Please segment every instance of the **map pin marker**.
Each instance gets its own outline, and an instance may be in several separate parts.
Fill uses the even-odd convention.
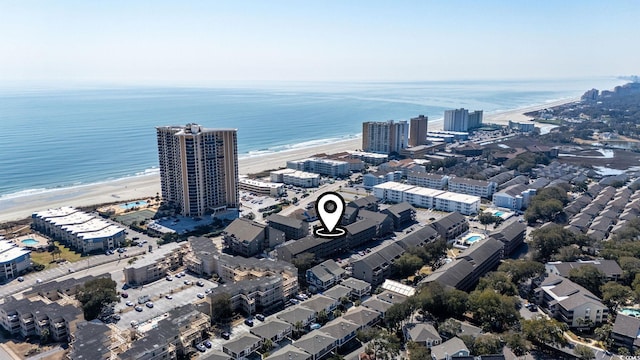
[[[343,235],[346,233],[345,229],[338,225],[344,213],[345,207],[344,199],[338,193],[332,192],[326,192],[319,197],[316,202],[316,212],[322,224],[322,228],[319,228],[314,231],[315,235],[321,237],[338,237]]]

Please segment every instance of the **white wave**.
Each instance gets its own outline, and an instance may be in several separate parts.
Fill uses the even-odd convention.
[[[72,184],[67,186],[63,185],[47,188],[41,188],[27,189],[11,193],[0,195],[0,200],[9,200],[24,197],[32,196],[47,193],[51,193],[59,191],[86,187],[91,186],[111,183],[133,178],[157,175],[159,175],[160,169],[154,166],[141,172],[137,172],[132,175],[128,175],[115,178],[109,178],[105,180],[86,183],[80,182],[75,182]]]
[[[281,145],[259,150],[252,150],[247,153],[238,155],[240,159],[250,158],[287,151],[299,150],[319,146],[326,145],[359,138],[361,137],[361,133],[335,137],[313,140],[290,144]]]

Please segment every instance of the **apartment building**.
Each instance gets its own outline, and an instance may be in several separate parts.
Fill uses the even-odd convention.
[[[322,292],[339,282],[346,274],[345,270],[338,265],[335,261],[329,259],[307,270],[305,275],[306,277],[307,284],[314,287],[316,291]]]
[[[119,247],[125,242],[125,229],[93,215],[78,210],[72,207],[63,207],[59,208],[36,212],[32,214],[32,227],[37,230],[61,242],[82,253],[99,252]]]
[[[491,199],[497,188],[497,183],[490,181],[478,180],[459,177],[452,177],[448,179],[448,190],[451,192],[476,196],[488,199]]]
[[[433,221],[430,225],[442,238],[448,241],[456,238],[467,231],[469,228],[469,224],[467,220],[464,216],[457,212],[452,212],[437,220]]]
[[[119,360],[156,360],[177,359],[190,353],[196,351],[195,345],[203,341],[202,334],[209,329],[211,317],[197,310],[193,304],[188,304],[169,310],[167,317],[159,321],[155,327],[145,333],[143,338],[133,342],[131,348],[117,356]]]
[[[267,182],[245,178],[240,178],[238,184],[240,190],[252,193],[274,197],[277,197],[283,194],[285,191],[284,185],[280,183]]]
[[[156,249],[151,253],[144,257],[138,259],[134,262],[123,269],[126,284],[133,286],[143,285],[155,281],[164,277],[169,273],[179,267],[183,264],[183,257],[189,250],[188,243],[168,243]]]
[[[313,157],[299,160],[293,160],[287,161],[287,168],[302,171],[318,174],[331,177],[341,177],[350,174],[351,170],[351,166],[349,162],[322,158]]]
[[[284,232],[286,240],[299,239],[303,238],[309,234],[309,225],[307,222],[290,217],[284,216],[277,214],[271,214],[266,220],[269,227],[279,230]]]
[[[297,268],[289,262],[269,260],[269,259],[246,258],[224,254],[216,255],[217,267],[217,272],[221,279],[226,282],[240,282],[245,280],[258,279],[266,277],[280,277],[282,292],[283,297],[287,298],[296,294],[299,289]]]
[[[61,305],[57,303],[46,303],[40,300],[32,301],[27,298],[16,300],[12,297],[7,297],[4,304],[0,305],[0,325],[10,334],[24,337],[35,336],[42,336],[44,331],[48,331],[50,338],[56,342],[69,342],[71,334],[75,332],[77,323],[83,320],[83,315],[82,310],[72,305]]]
[[[440,190],[444,190],[447,186],[449,177],[447,175],[443,175],[421,172],[409,172],[407,175],[407,183],[411,185]]]
[[[270,178],[271,182],[278,183],[283,183],[287,185],[291,185],[304,188],[317,187],[320,185],[320,180],[321,176],[318,174],[286,168],[286,169],[275,170],[270,173]]]
[[[30,255],[31,251],[19,246],[12,242],[5,240],[0,240],[0,281],[3,281],[15,278],[26,271],[31,265],[31,259]]]
[[[428,125],[428,117],[423,115],[418,116],[410,119],[410,125],[409,146],[414,147],[422,145],[426,145],[428,143],[427,139]]]
[[[226,227],[223,233],[223,240],[225,245],[232,253],[248,257],[257,255],[267,249],[273,248],[285,241],[286,236],[284,231],[243,218],[238,218]],[[294,234],[297,229],[291,229],[281,220],[273,221],[282,228],[288,228],[289,234]],[[304,222],[293,219],[289,223],[301,226],[304,230]]]
[[[457,211],[463,214],[468,215],[477,213],[479,210],[481,199],[477,196],[463,194],[443,191],[394,182],[387,182],[373,187],[373,194],[378,199],[397,203],[405,201],[414,206],[434,209],[448,212]]]
[[[549,273],[547,277],[536,290],[536,302],[551,316],[558,320],[566,323],[570,328],[590,328],[606,322],[608,314],[608,308],[603,304],[599,298],[583,287],[563,277]]]
[[[209,129],[193,123],[185,126],[167,126],[157,127],[157,140],[162,193],[163,200],[172,205],[184,216],[199,216],[228,210],[237,211],[239,206],[238,185],[237,129]]]
[[[112,329],[107,325],[103,323],[89,322],[81,322],[77,324],[76,331],[70,335],[70,351],[68,355],[68,360],[109,360],[111,357],[111,339]]]
[[[394,122],[393,119],[385,122],[363,122],[363,145],[362,149],[366,152],[389,154],[395,152],[399,154],[400,150],[408,147],[409,133],[409,124],[405,121]]]

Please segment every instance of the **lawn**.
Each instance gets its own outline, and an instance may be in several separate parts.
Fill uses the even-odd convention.
[[[57,263],[52,262],[53,259],[51,253],[47,251],[42,252],[32,251],[31,254],[31,258],[33,262],[45,265],[45,270],[57,266]],[[61,250],[61,254],[56,255],[56,259],[62,259],[66,260],[70,262],[76,262],[82,259],[81,254],[73,251],[66,247],[62,246],[59,242],[55,241],[54,244]]]

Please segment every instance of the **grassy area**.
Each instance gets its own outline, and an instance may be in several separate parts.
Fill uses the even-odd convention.
[[[52,262],[53,259],[51,253],[46,251],[42,252],[33,251],[31,254],[31,258],[33,262],[45,265],[45,270],[57,266],[57,263]],[[61,250],[61,254],[56,255],[56,259],[62,259],[66,260],[70,262],[76,262],[82,259],[81,254],[73,251],[68,248],[63,246],[57,241],[53,243]]]

